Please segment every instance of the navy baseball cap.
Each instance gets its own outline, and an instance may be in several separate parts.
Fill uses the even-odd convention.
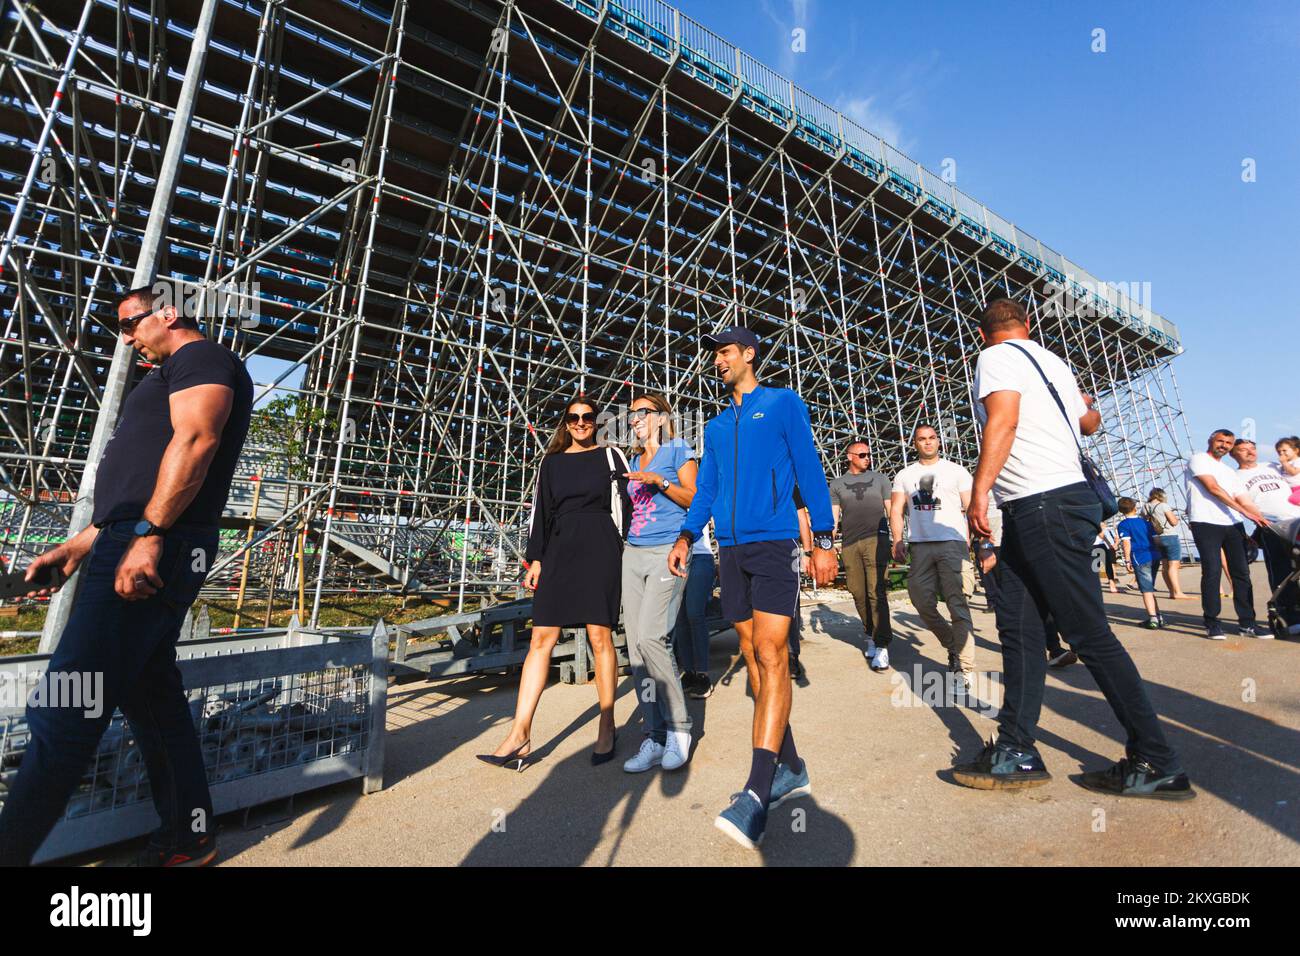
[[[720,332],[703,336],[702,342],[705,347],[711,349],[716,349],[728,344],[739,344],[742,348],[747,347],[758,350],[759,340],[753,332],[742,326],[733,326]]]

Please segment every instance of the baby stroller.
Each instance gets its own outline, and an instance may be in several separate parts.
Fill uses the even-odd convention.
[[[1289,636],[1288,623],[1279,612],[1278,603],[1284,590],[1300,580],[1300,518],[1293,518],[1268,525],[1265,533],[1278,535],[1288,547],[1291,565],[1290,573],[1283,578],[1270,596],[1267,605],[1268,625],[1276,638],[1285,638]]]

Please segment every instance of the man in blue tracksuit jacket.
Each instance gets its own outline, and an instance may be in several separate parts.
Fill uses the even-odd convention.
[[[686,576],[692,543],[712,517],[719,546],[723,616],[734,623],[746,662],[755,704],[751,774],[744,788],[716,820],[717,827],[751,850],[762,841],[768,807],[811,792],[806,768],[798,756],[788,724],[791,700],[787,639],[798,596],[802,552],[793,492],[797,485],[809,511],[813,532],[812,572],[819,586],[831,583],[839,567],[831,545],[834,521],[827,481],[813,439],[807,407],[793,390],[758,386],[753,367],[759,343],[752,331],[738,326],[704,339],[705,346],[715,351],[714,366],[733,395],[729,407],[707,424],[695,496],[668,562],[671,573]]]

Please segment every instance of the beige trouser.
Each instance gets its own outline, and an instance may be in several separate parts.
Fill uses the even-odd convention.
[[[968,602],[974,584],[972,563],[968,560],[968,547],[965,542],[944,541],[910,543],[910,566],[907,579],[909,596],[922,621],[938,638],[948,652],[950,666],[957,663],[964,674],[974,671],[974,652],[973,623]],[[951,624],[938,612],[938,599],[942,595],[952,619]]]

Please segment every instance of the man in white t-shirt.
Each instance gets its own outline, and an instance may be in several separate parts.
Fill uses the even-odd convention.
[[[1126,733],[1126,756],[1110,768],[1083,774],[1080,782],[1087,788],[1112,795],[1178,800],[1196,796],[1177,756],[1165,738],[1138,671],[1109,626],[1091,551],[1103,513],[1098,496],[1086,482],[1080,463],[1079,435],[1096,433],[1102,421],[1063,360],[1030,339],[1025,307],[1008,298],[991,302],[979,318],[985,346],[978,359],[974,382],[976,415],[983,425],[981,454],[974,479],[968,516],[971,532],[981,540],[991,537],[986,506],[991,489],[1002,512],[1002,543],[993,573],[998,579],[993,601],[1002,650],[1005,692],[997,736],[974,761],[954,767],[955,781],[978,789],[1011,789],[1042,785],[1051,779],[1034,745],[1047,668],[1045,622],[1050,615],[1062,636],[1089,670]]]
[[[1220,589],[1221,573],[1220,551],[1224,556],[1233,585],[1233,601],[1242,636],[1271,637],[1271,632],[1256,625],[1242,516],[1260,525],[1266,521],[1248,500],[1240,501],[1236,496],[1244,494],[1237,472],[1222,461],[1233,447],[1234,435],[1225,428],[1211,433],[1206,451],[1192,456],[1185,470],[1189,526],[1199,554],[1201,569],[1201,597],[1204,623],[1210,639],[1223,640],[1225,636],[1219,620],[1221,605]]]
[[[923,623],[937,636],[948,653],[948,670],[960,675],[968,690],[974,668],[973,624],[968,601],[973,588],[973,571],[968,558],[969,546],[964,512],[970,501],[972,475],[958,464],[939,457],[939,438],[934,428],[925,423],[914,428],[913,445],[919,460],[901,470],[894,479],[890,502],[890,522],[894,560],[901,562],[911,559],[907,579],[909,595]],[[951,623],[938,612],[938,593],[942,594],[952,619]],[[906,509],[908,544],[903,544],[904,513]]]
[[[1277,464],[1259,464],[1255,441],[1243,438],[1237,438],[1230,453],[1238,467],[1236,475],[1242,491],[1237,497],[1238,503],[1249,504],[1268,521],[1280,523],[1300,517],[1300,505],[1290,502],[1291,489],[1288,477]],[[1262,527],[1257,534],[1264,555],[1270,589],[1275,591],[1292,570],[1289,544],[1271,530]],[[1277,608],[1292,633],[1300,634],[1300,586],[1292,582],[1278,595]]]

